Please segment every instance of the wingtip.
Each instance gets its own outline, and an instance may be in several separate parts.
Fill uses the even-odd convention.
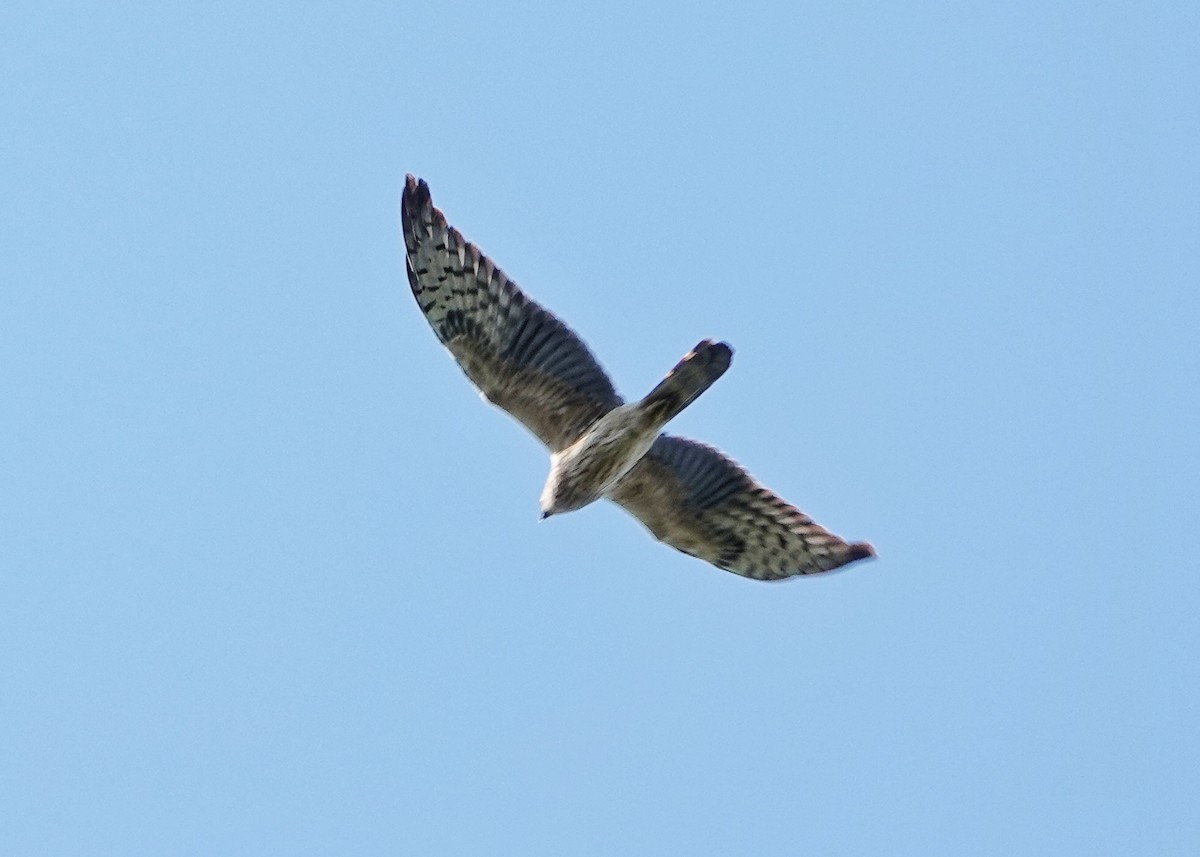
[[[423,179],[419,179],[412,174],[406,174],[405,187],[402,202],[402,206],[407,210],[411,207],[414,211],[419,210],[431,204],[431,196],[428,184]]]
[[[849,545],[848,558],[847,562],[877,557],[877,553],[871,544],[866,542],[858,542]]]

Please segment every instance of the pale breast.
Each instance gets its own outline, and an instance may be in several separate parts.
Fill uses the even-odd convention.
[[[653,427],[644,426],[639,414],[628,405],[608,413],[599,420],[572,446],[552,456],[552,470],[551,481],[554,485],[553,494],[565,505],[577,508],[603,496],[646,454],[656,437]]]

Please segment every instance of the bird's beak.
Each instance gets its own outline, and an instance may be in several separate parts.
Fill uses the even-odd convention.
[[[543,510],[540,515],[540,520],[544,520],[550,517],[551,512]]]

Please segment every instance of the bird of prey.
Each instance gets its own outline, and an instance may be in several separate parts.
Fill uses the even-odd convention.
[[[659,540],[725,570],[754,579],[774,580],[829,571],[875,554],[866,542],[847,543],[756,482],[745,470],[711,446],[661,432],[665,425],[717,380],[729,367],[733,350],[725,343],[702,340],[641,401],[625,404],[583,341],[554,315],[531,299],[434,208],[427,182],[407,176],[401,210],[409,280],[414,297],[434,331],[484,398],[514,416],[545,444],[550,453],[550,472],[540,499],[542,517],[577,510],[605,496],[634,516]]]

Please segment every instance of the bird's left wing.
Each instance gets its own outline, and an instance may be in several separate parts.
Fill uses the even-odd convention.
[[[659,436],[645,457],[611,490],[609,497],[641,521],[658,540],[729,571],[754,579],[771,580],[830,571],[849,563],[876,555],[866,542],[848,543],[813,522],[808,516],[756,482],[745,470],[714,448],[695,441],[664,434]]]
[[[437,335],[484,397],[517,418],[554,452],[569,446],[598,418],[622,403],[610,380],[581,339],[560,320],[526,296],[506,275],[455,229],[449,226],[442,212],[433,206],[428,184],[409,175],[402,196],[401,217],[407,256],[407,272],[413,295]]]

